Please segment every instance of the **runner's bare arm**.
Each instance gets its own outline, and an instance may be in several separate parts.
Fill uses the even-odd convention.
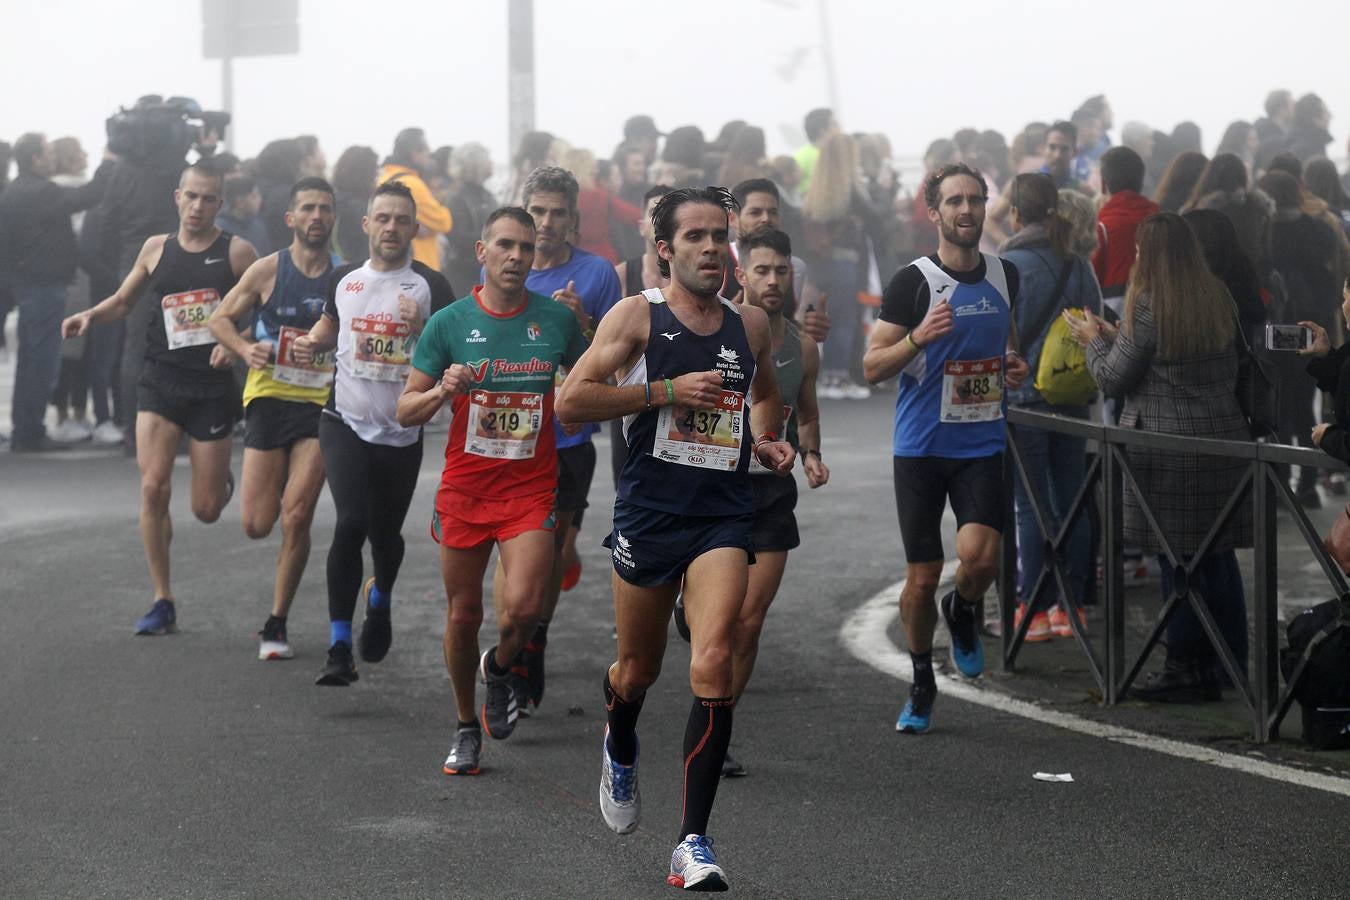
[[[1010,315],[1009,326],[1009,334],[1004,361],[1004,376],[1007,386],[1011,389],[1017,389],[1022,384],[1029,373],[1029,366],[1016,349],[1019,344],[1015,322]]]
[[[798,442],[809,486],[814,489],[826,483],[829,477],[829,472],[820,455],[821,443],[821,434],[816,386],[820,362],[818,349],[813,342],[803,341],[802,346],[803,377],[796,404]]]
[[[62,335],[67,338],[84,334],[90,325],[120,319],[129,313],[149,279],[162,254],[166,237],[162,234],[147,239],[131,269],[119,287],[113,294],[96,305],[64,320],[62,324]]]
[[[466,392],[471,384],[471,371],[467,366],[456,363],[445,369],[440,378],[435,378],[415,368],[411,368],[404,390],[397,403],[396,418],[401,426],[410,427],[424,424],[432,419],[447,399],[454,395]]]
[[[864,378],[871,383],[881,382],[901,372],[922,350],[928,343],[949,333],[955,325],[950,303],[944,300],[931,304],[921,323],[911,331],[903,326],[885,321],[878,321],[873,329],[863,361]]]
[[[234,236],[229,245],[229,255],[231,267],[236,278],[242,277],[245,272],[258,258],[257,250],[250,242],[238,236]]]
[[[331,350],[337,345],[338,331],[338,323],[325,313],[321,315],[308,334],[297,338],[292,346],[292,354],[297,362],[306,365],[312,363],[314,354]]]
[[[785,438],[784,430],[782,397],[778,387],[772,353],[772,339],[766,313],[757,307],[746,305],[740,309],[750,347],[756,358],[756,368],[750,391],[755,400],[749,412],[751,436],[754,441],[754,452],[761,463],[781,475],[790,474],[795,458],[795,452]]]
[[[277,265],[277,254],[272,254],[253,263],[223,299],[208,321],[208,326],[219,344],[240,357],[252,368],[263,369],[270,362],[274,349],[271,341],[248,341],[239,331],[236,322],[261,304],[264,294],[269,295],[275,284]]]

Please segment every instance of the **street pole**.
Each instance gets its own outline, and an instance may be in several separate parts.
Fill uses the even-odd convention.
[[[525,133],[535,129],[535,100],[534,5],[533,0],[510,0],[508,8],[508,158],[514,153]]]
[[[232,136],[237,128],[237,122],[234,118],[232,57],[227,55],[222,57],[221,62],[222,92],[222,109],[231,114],[231,125],[224,129],[221,142],[223,150],[230,151],[233,144]]]
[[[841,120],[842,116],[839,101],[838,86],[835,68],[833,47],[829,25],[829,19],[826,9],[827,0],[817,0],[818,11],[820,26],[820,46],[826,78],[827,93],[830,107],[833,111],[837,121]]]

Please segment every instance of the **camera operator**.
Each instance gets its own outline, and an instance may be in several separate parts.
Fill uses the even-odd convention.
[[[100,211],[101,234],[97,243],[103,252],[116,259],[118,284],[130,271],[145,241],[153,235],[169,233],[178,229],[178,213],[173,198],[189,152],[195,149],[201,159],[212,156],[230,117],[225,113],[203,113],[195,101],[185,98],[163,99],[156,94],[141,97],[132,109],[119,112],[107,121],[109,147],[118,155]],[[124,429],[126,455],[135,454],[135,388],[145,353],[146,334],[152,317],[159,313],[149,304],[139,304],[125,321],[99,326],[125,329],[120,378],[119,424]]]

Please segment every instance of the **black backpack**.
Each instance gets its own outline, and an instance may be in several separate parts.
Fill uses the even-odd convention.
[[[1302,709],[1305,741],[1319,749],[1350,747],[1350,607],[1343,610],[1341,599],[1334,599],[1306,609],[1289,622],[1287,627],[1288,647],[1281,651],[1281,668],[1287,683],[1291,679],[1298,664],[1306,658],[1307,662],[1294,694]]]

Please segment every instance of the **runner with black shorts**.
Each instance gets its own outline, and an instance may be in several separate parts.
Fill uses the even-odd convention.
[[[988,192],[982,175],[961,163],[931,171],[923,181],[929,218],[939,230],[939,253],[917,260],[897,273],[885,290],[881,313],[864,358],[865,377],[874,384],[900,374],[893,442],[895,495],[908,568],[898,604],[915,674],[910,696],[896,722],[897,731],[921,734],[929,729],[936,687],[932,666],[932,641],[937,619],[936,594],[944,562],[941,521],[948,500],[957,520],[956,550],[959,561],[953,590],[941,599],[941,612],[950,631],[952,664],[968,678],[983,672],[983,648],[978,639],[975,606],[996,576],[1004,518],[1002,454],[1006,445],[1004,391],[1021,385],[1029,367],[1012,348],[1017,344],[1012,312],[1019,276],[1013,264],[978,251]]]
[[[796,455],[790,445],[777,437],[783,426],[783,406],[773,374],[772,339],[764,311],[752,306],[738,307],[719,296],[728,262],[728,212],[735,202],[724,189],[679,189],[663,197],[653,212],[653,228],[664,271],[672,273],[671,286],[624,299],[603,319],[591,348],[573,368],[557,401],[563,423],[597,422],[624,415],[629,454],[618,486],[613,531],[604,543],[612,550],[618,657],[603,679],[608,723],[602,746],[601,810],[608,827],[621,834],[639,825],[637,720],[647,691],[660,670],[670,615],[682,582],[691,638],[690,683],[694,696],[683,743],[683,819],[667,882],[691,890],[726,889],[725,876],[714,857],[707,827],[731,731],[734,700],[732,656],[736,622],[747,588],[754,517],[754,491],[748,469],[751,455],[777,474],[789,474]]]
[[[175,456],[185,431],[190,439],[191,509],[200,522],[215,523],[234,489],[229,467],[233,426],[239,418],[240,400],[231,369],[235,357],[217,342],[206,322],[257,255],[252,245],[217,228],[214,220],[222,204],[223,177],[201,162],[184,170],[174,194],[180,224],[176,233],[148,238],[118,291],[99,304],[62,322],[63,336],[83,335],[90,325],[125,318],[147,284],[160,310],[150,319],[145,356],[137,388],[136,452],[141,478],[140,533],[156,598],[149,612],[135,623],[136,635],[161,635],[176,631],[176,599],[170,584],[170,546],[172,531],[169,509]]]
[[[587,342],[605,313],[623,296],[617,274],[607,260],[572,245],[567,238],[578,222],[577,201],[579,187],[574,175],[560,167],[541,167],[528,175],[523,190],[523,206],[534,220],[536,229],[534,260],[525,284],[528,291],[554,299],[572,312]],[[519,699],[519,714],[527,717],[542,700],[544,689],[544,660],[549,627],[565,584],[569,590],[580,579],[580,562],[575,545],[597,461],[592,436],[600,428],[594,424],[566,429],[554,423],[558,468],[555,541],[555,558],[539,624],[524,649],[521,662],[528,687],[527,696]],[[501,603],[501,559],[493,583],[494,602]],[[565,366],[556,373],[558,386],[566,375]]]
[[[820,359],[815,342],[804,335],[786,314],[794,277],[790,239],[782,231],[761,229],[739,239],[736,274],[744,302],[764,310],[769,320],[776,380],[783,400],[786,437],[802,461],[810,489],[814,489],[828,482],[829,472],[822,459],[819,410],[815,391]],[[755,496],[755,512],[752,537],[755,560],[750,567],[747,592],[737,621],[733,654],[733,695],[739,705],[754,667],[766,614],[781,584],[789,551],[801,544],[795,513],[798,492],[795,477],[778,478],[752,457],[750,467]],[[745,767],[728,752],[722,766],[722,777],[745,776]],[[688,628],[682,604],[678,604],[675,615],[678,631],[688,640]]]
[[[433,534],[441,547],[441,565],[448,603],[443,652],[453,688],[458,721],[453,747],[442,768],[446,774],[478,774],[482,729],[497,740],[513,734],[521,695],[527,692],[519,658],[538,625],[553,572],[558,468],[553,421],[554,386],[557,368],[575,363],[586,346],[580,325],[568,307],[524,287],[534,253],[535,222],[523,208],[505,207],[490,214],[476,252],[484,268],[484,284],[431,319],[419,344],[398,410],[401,424],[426,423],[449,399],[453,410],[441,485],[436,498]],[[495,543],[500,552],[503,574],[495,597],[498,644],[479,655],[478,632],[483,620],[483,578]],[[483,707],[476,709],[475,675],[486,685]]]
[[[418,229],[415,203],[408,187],[397,180],[376,187],[363,222],[370,244],[370,257],[363,265],[346,264],[333,271],[322,315],[306,335],[296,339],[292,356],[300,366],[313,366],[315,354],[335,350],[336,371],[332,397],[319,418],[319,442],[338,519],[326,563],[331,640],[327,662],[315,684],[345,687],[359,678],[352,654],[352,622],[359,592],[366,608],[358,647],[364,662],[380,662],[390,648],[392,591],[406,549],[401,529],[416,486],[422,454],[421,426],[404,427],[396,419],[396,408],[418,338],[429,315],[451,303],[451,289],[443,276],[411,258],[411,242]],[[362,547],[369,539],[374,575],[364,581]]]
[[[310,527],[324,481],[324,467],[318,439],[320,413],[331,392],[333,363],[322,355],[313,365],[299,365],[294,358],[295,340],[308,332],[321,316],[334,263],[328,245],[335,221],[334,189],[322,178],[308,176],[294,185],[285,217],[294,234],[290,247],[261,258],[249,268],[208,322],[217,339],[250,366],[243,394],[246,432],[241,481],[241,515],[243,530],[250,539],[266,538],[280,517],[282,524],[282,540],[275,571],[271,612],[259,635],[259,660],[292,659],[286,627],[288,613],[306,565],[311,547]],[[234,322],[257,315],[252,341],[243,338]]]

